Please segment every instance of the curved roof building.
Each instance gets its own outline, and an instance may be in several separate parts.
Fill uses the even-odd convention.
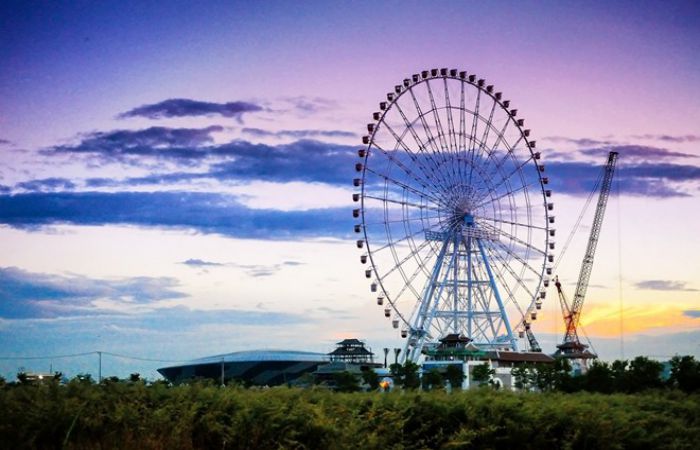
[[[287,350],[255,350],[251,351],[243,351],[200,358],[181,365],[161,368],[157,371],[170,382],[177,383],[197,378],[213,379],[220,381],[223,375],[225,382],[236,381],[252,385],[277,385],[291,382],[306,373],[313,373],[318,366],[328,362],[328,355],[321,353]]]

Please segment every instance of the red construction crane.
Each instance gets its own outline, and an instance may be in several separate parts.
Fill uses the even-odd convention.
[[[609,195],[618,154],[617,152],[610,152],[603,174],[597,206],[585,255],[583,260],[573,301],[570,306],[567,300],[558,277],[555,278],[555,283],[558,293],[566,327],[566,333],[562,343],[557,346],[556,356],[564,357],[581,361],[581,366],[585,369],[587,360],[598,356],[588,350],[588,346],[580,342],[577,329],[593,266],[594,258]]]

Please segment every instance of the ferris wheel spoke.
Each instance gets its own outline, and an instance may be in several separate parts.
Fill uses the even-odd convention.
[[[436,126],[436,130],[438,135],[438,140],[443,152],[448,152],[449,148],[446,142],[444,130],[440,119],[437,106],[434,97],[431,86],[429,81],[426,81],[426,85],[429,96],[431,108]]]
[[[412,99],[418,115],[422,127],[427,138],[427,141],[430,146],[432,153],[437,156],[440,155],[443,163],[447,162],[445,154],[440,152],[434,145],[435,139],[432,133],[431,128],[428,124],[426,120],[423,112],[413,90],[409,90],[410,96]]]
[[[466,132],[466,109],[465,90],[466,82],[462,81],[460,83],[460,123],[459,134],[460,138],[459,147],[460,150],[464,156],[465,162],[468,157],[467,151]]]
[[[480,153],[485,153],[483,152],[489,153],[489,148],[486,146],[489,134],[493,126],[492,123],[495,110],[497,103],[494,101],[491,108],[488,119],[485,122],[484,129],[480,143],[479,147]]]
[[[396,240],[390,241],[383,245],[377,249],[373,250],[373,252],[377,253],[397,244],[414,238],[420,234],[426,231],[431,231],[431,229],[439,225],[439,222],[426,229],[421,229],[415,232]]]
[[[437,190],[439,188],[434,184],[428,186],[429,181],[423,180],[419,177],[408,167],[398,159],[393,156],[390,152],[384,149],[379,145],[375,142],[372,142],[372,146],[377,149],[383,154],[385,155],[387,159],[393,163],[409,176],[415,181],[426,189],[433,189]],[[372,173],[377,173],[376,171],[372,171]],[[384,178],[389,178],[387,177],[381,176]]]
[[[457,141],[455,134],[454,119],[453,121],[452,109],[447,82],[447,79],[444,79],[444,92],[446,104],[446,110],[448,122],[448,136],[451,149],[456,155],[459,151]]]
[[[424,199],[428,199],[435,203],[440,204],[444,203],[441,200],[434,196],[418,190],[389,176],[382,173],[377,172],[370,168],[366,168],[367,171],[384,180],[392,184],[400,187]],[[425,187],[427,190],[427,186],[422,186]]]
[[[486,200],[476,205],[475,209],[482,207],[488,204],[493,202],[520,192],[521,191],[526,190],[535,186],[539,184],[539,183],[532,182],[527,184],[522,185],[517,188],[510,190],[506,191],[498,196]]]
[[[481,93],[481,90],[477,90],[477,96],[475,106],[473,113],[472,127],[470,136],[469,149],[470,157],[471,161],[469,175],[468,184],[471,185],[472,181],[473,169],[475,164],[474,160],[476,143],[476,136],[479,113]]]
[[[432,184],[433,188],[438,189],[438,185],[441,189],[445,189],[444,180],[440,179],[436,179],[436,175],[440,173],[437,170],[438,166],[431,157],[431,161],[434,167],[428,167],[422,163],[422,158],[412,152],[409,147],[397,133],[388,124],[384,124],[385,128],[389,131],[399,145],[407,152],[414,163],[420,168],[423,175],[427,182]],[[417,142],[421,150],[421,154],[430,156],[429,154],[422,151],[422,142]],[[407,126],[415,133],[411,125],[407,123]],[[428,187],[421,183],[426,188]],[[433,181],[431,183],[431,176]]]
[[[413,250],[399,261],[395,261],[396,263],[391,269],[382,275],[377,277],[381,282],[388,276],[392,274],[393,272],[397,270],[404,264],[410,260],[416,255],[428,246],[430,245],[430,241],[425,240],[414,250]]]
[[[495,186],[494,184],[494,189],[497,189],[507,183],[510,178],[517,174],[521,172],[525,165],[534,160],[531,154],[528,158],[523,161],[514,169],[506,175],[501,177],[501,179]]]
[[[419,136],[412,123],[408,119],[403,110],[397,102],[395,106],[400,115],[401,116],[405,126],[418,146],[422,154],[431,161],[434,167],[431,173],[435,176],[439,175],[441,180],[441,185],[443,188],[447,187],[443,184],[446,182],[443,175],[439,171],[440,164],[433,157],[436,153],[432,150],[429,151],[426,145]]]
[[[423,210],[425,209],[435,211],[442,211],[438,208],[433,206],[422,205],[415,203],[403,201],[380,197],[375,196],[366,194],[365,198],[379,201],[381,202],[395,204],[405,206],[411,206],[418,209]]]
[[[522,265],[532,272],[535,276],[541,276],[541,272],[532,267],[529,263],[516,252],[513,251],[504,244],[499,241],[496,241],[497,246],[504,252],[517,261]]]
[[[481,224],[487,228],[491,228],[492,232],[500,234],[519,244],[528,248],[542,255],[546,255],[547,251],[540,249],[533,245],[520,239],[517,237],[497,228],[487,224]]]
[[[492,221],[512,225],[528,228],[531,229],[546,230],[548,228],[532,224],[526,224],[518,222],[510,221],[502,219],[493,218],[482,216],[474,215],[474,219],[481,219],[485,221]]]
[[[430,219],[439,219],[440,217],[438,214],[433,216],[426,216],[406,217],[399,219],[381,221],[371,222],[366,222],[365,225],[367,227],[378,225],[384,225],[394,223],[403,223],[407,221],[414,221]]]
[[[520,142],[524,139],[524,135],[521,133],[520,135],[513,145],[509,146],[509,151],[504,152],[504,154],[501,159],[496,162],[493,168],[493,174],[495,174],[505,163],[510,156],[512,159],[512,153],[517,149],[520,144]],[[511,122],[507,121],[506,125]],[[505,126],[504,131],[505,133]]]
[[[501,277],[504,270],[510,274],[518,285],[522,287],[528,295],[530,299],[534,300],[535,295],[524,282],[522,278],[522,274],[518,275],[502,257],[499,253],[495,252],[490,246],[488,249],[490,256],[497,260],[501,263],[499,273]],[[502,279],[502,284],[509,293],[509,298],[511,298],[515,306],[521,314],[524,314],[520,304],[515,300],[515,296],[508,283],[507,283]]]

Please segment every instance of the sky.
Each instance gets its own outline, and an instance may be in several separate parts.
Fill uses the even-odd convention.
[[[700,5],[693,1],[641,2],[364,2],[148,2],[58,2],[6,1],[0,7],[0,265],[0,375],[10,378],[19,370],[97,373],[97,357],[43,358],[103,351],[103,375],[125,376],[134,371],[155,379],[155,368],[177,361],[242,350],[279,348],[328,352],[342,337],[361,337],[375,350],[403,345],[370,292],[352,232],[353,167],[366,125],[388,92],[410,74],[433,68],[456,68],[486,79],[518,109],[543,155],[554,193],[559,248],[574,226],[609,151],[619,151],[620,158],[582,318],[584,329],[602,359],[691,354],[700,357],[700,242],[696,234],[700,208]],[[557,270],[572,297],[594,210],[590,206]],[[563,320],[552,288],[534,329],[546,352],[561,339]]]

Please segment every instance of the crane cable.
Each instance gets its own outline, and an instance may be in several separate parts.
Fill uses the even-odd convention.
[[[568,248],[575,235],[580,227],[582,220],[590,205],[594,196],[598,191],[599,187],[604,175],[604,172],[601,172],[580,213],[575,224],[572,229],[561,251],[558,256],[557,260],[552,268],[553,273],[556,273],[556,270]]]

